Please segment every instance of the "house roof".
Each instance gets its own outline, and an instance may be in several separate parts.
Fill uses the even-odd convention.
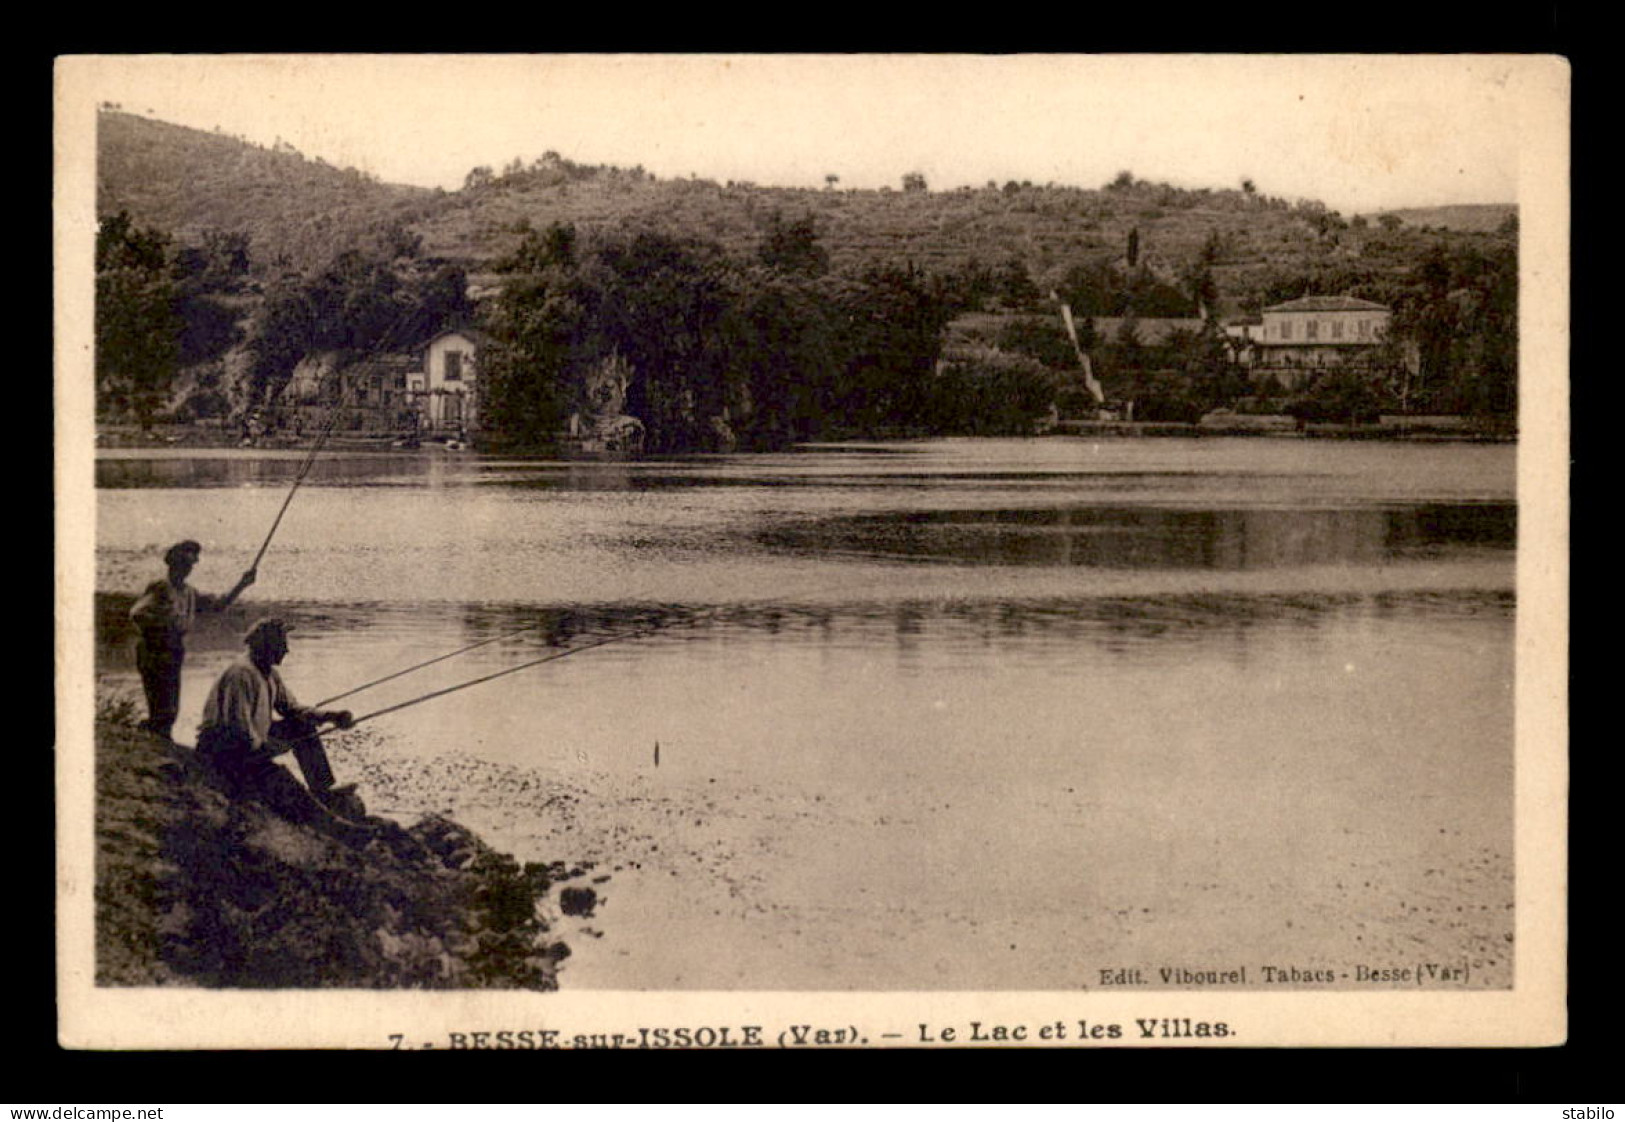
[[[382,354],[369,357],[356,362],[350,369],[353,373],[370,374],[413,372],[421,369],[421,363],[416,356],[409,354]]]
[[[1351,296],[1307,296],[1267,307],[1264,312],[1325,312],[1348,311],[1391,311],[1386,305],[1352,297]]]
[[[481,346],[490,340],[484,332],[474,328],[463,327],[446,329],[437,333],[425,342],[422,346],[426,349],[439,340],[452,335],[460,335]]]

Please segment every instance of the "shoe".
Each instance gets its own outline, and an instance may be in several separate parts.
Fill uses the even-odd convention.
[[[356,792],[356,784],[347,784],[329,789],[317,795],[318,800],[335,816],[354,821],[364,820],[367,816],[364,802]]]

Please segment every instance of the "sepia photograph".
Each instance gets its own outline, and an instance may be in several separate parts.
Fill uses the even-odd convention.
[[[1569,69],[1558,57],[1502,55],[309,55],[66,56],[56,63],[57,765],[60,1043],[69,1049],[640,1049],[1559,1044],[1565,1039]]]

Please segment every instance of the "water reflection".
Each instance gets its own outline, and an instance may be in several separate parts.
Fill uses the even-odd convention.
[[[1272,634],[1311,630],[1354,615],[1380,620],[1426,616],[1437,620],[1512,619],[1517,597],[1510,591],[1468,589],[1431,592],[1167,595],[1155,598],[1110,596],[1024,600],[893,600],[717,606],[671,604],[601,605],[587,607],[496,605],[451,609],[433,604],[382,612],[374,605],[312,607],[308,605],[266,603],[222,617],[200,617],[191,639],[194,651],[222,651],[237,648],[249,615],[276,614],[292,623],[302,643],[343,641],[363,631],[419,639],[427,659],[447,648],[514,639],[492,653],[534,655],[551,648],[564,650],[607,639],[654,644],[700,640],[808,639],[824,645],[870,647],[889,643],[904,652],[925,641],[959,647],[1022,646],[1033,643],[1199,642],[1263,630]],[[128,620],[129,594],[103,593],[97,596],[99,663],[105,669],[127,665],[134,632]]]
[[[1374,564],[1454,546],[1513,547],[1516,537],[1516,507],[1508,503],[1433,504],[1397,509],[1300,509],[1170,510],[1151,508],[1072,507],[1048,509],[916,511],[809,520],[764,528],[755,537],[766,548],[804,554],[881,556],[928,563],[1157,569],[1178,568],[1241,570],[1334,563]]]
[[[180,489],[231,487],[254,485],[289,485],[299,474],[308,455],[305,451],[257,452],[252,454],[230,453],[180,455],[170,454],[101,456],[96,459],[95,486],[101,490]],[[449,468],[444,456],[374,455],[320,455],[311,463],[306,486],[385,485],[392,482],[428,483],[446,476]],[[450,465],[449,471],[460,472],[460,466]]]

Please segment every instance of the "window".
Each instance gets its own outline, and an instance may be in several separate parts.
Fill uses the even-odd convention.
[[[1341,340],[1344,336],[1344,323],[1340,319],[1332,321],[1331,326],[1331,338]]]
[[[1283,321],[1280,326],[1280,337],[1283,341],[1292,339],[1291,323],[1288,321]]]
[[[444,356],[444,381],[462,381],[464,353],[459,351],[447,351]]]
[[[1310,320],[1305,323],[1305,338],[1308,340],[1314,340],[1318,339],[1319,321]]]
[[[1367,319],[1360,319],[1357,324],[1357,329],[1358,335],[1362,338],[1368,337],[1370,333],[1370,321]]]

